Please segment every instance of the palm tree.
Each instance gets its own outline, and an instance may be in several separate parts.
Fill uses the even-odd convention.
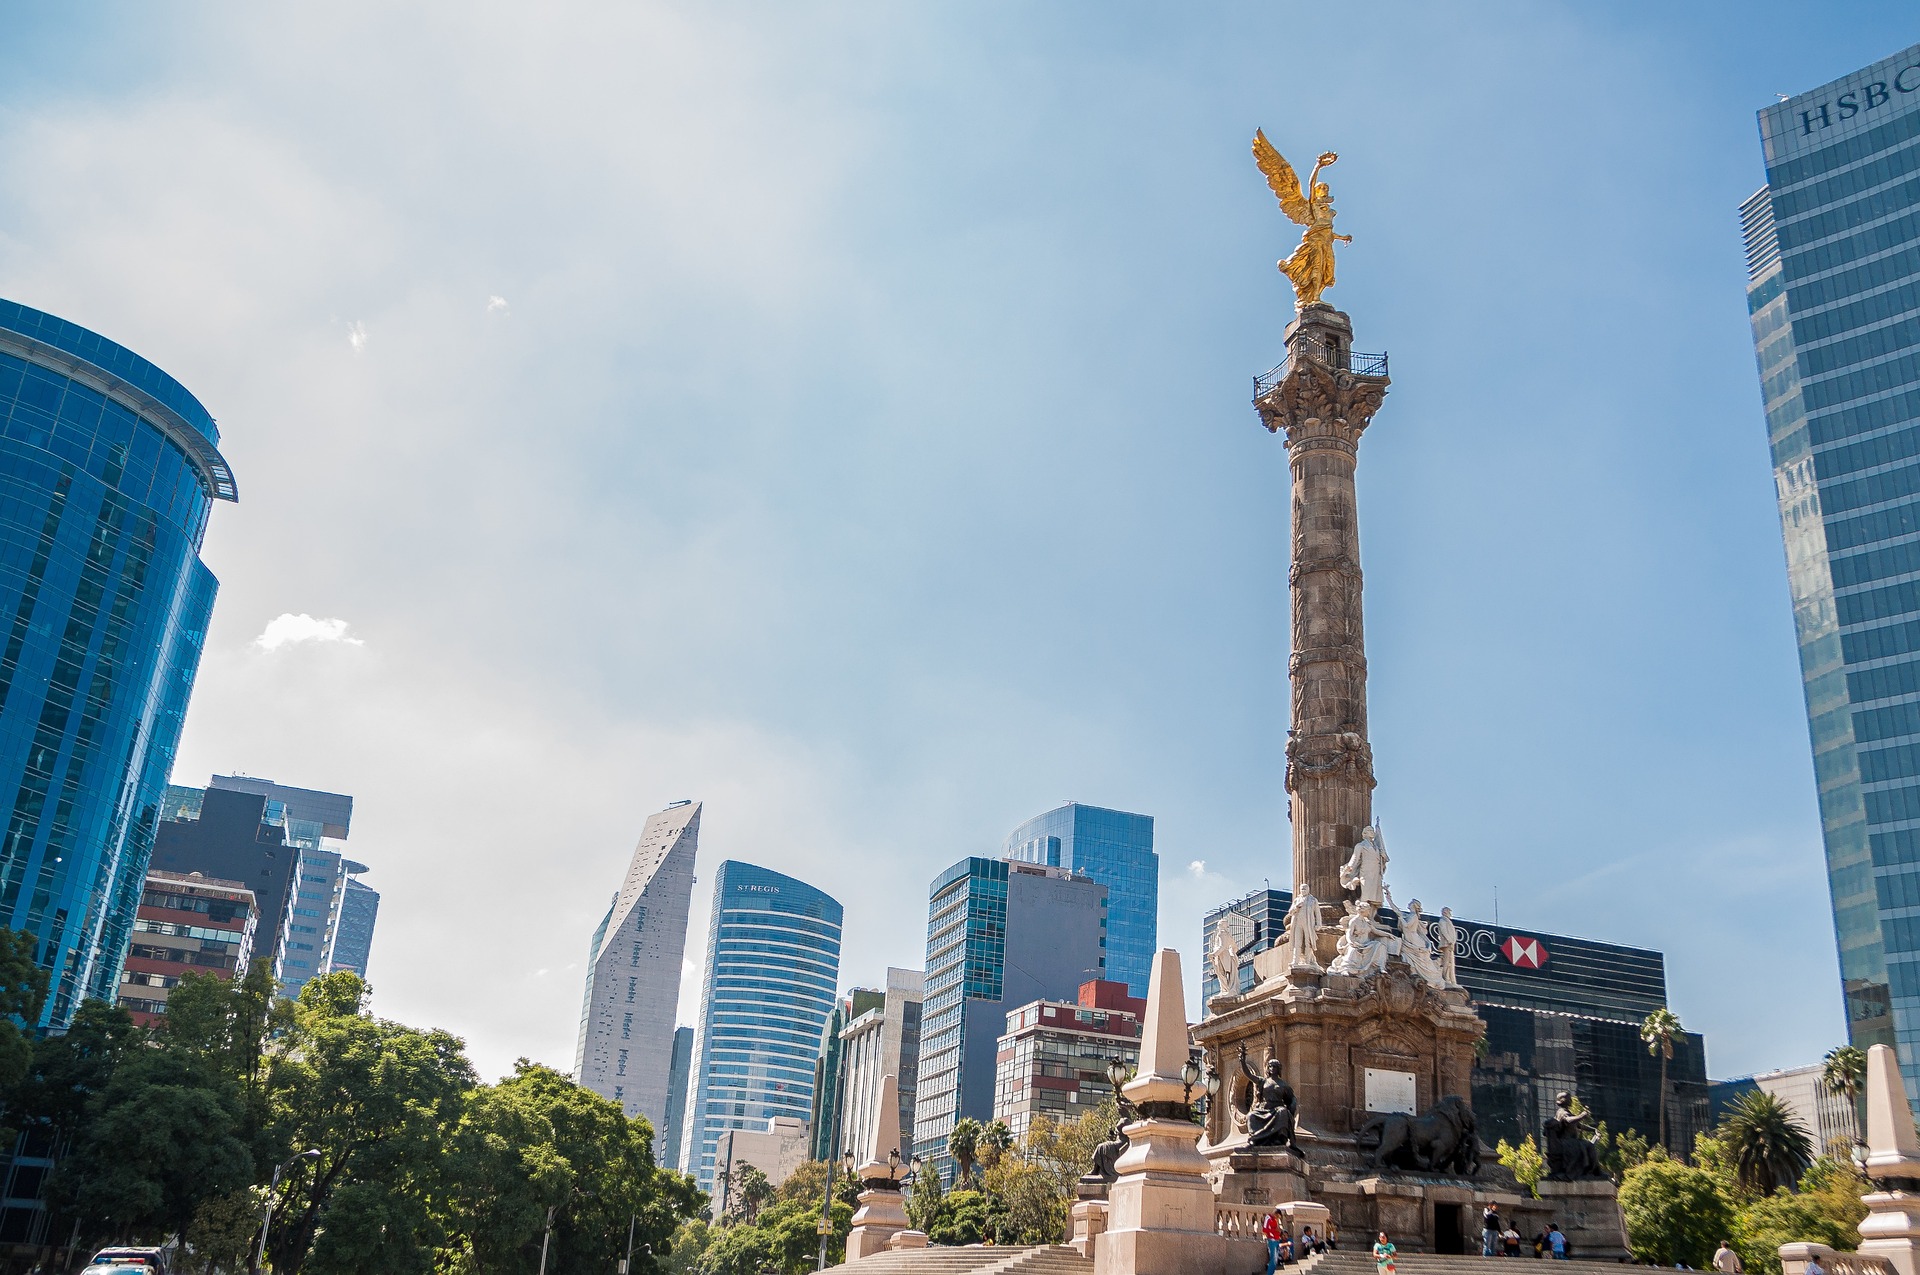
[[[973,1165],[978,1150],[982,1127],[976,1118],[964,1117],[956,1122],[949,1134],[948,1151],[959,1166],[959,1170],[956,1187],[971,1186]]]
[[[1660,1058],[1659,1107],[1658,1133],[1660,1146],[1667,1147],[1667,1079],[1668,1065],[1673,1055],[1673,1039],[1684,1030],[1678,1017],[1668,1008],[1663,1006],[1648,1015],[1641,1026],[1641,1039],[1647,1044],[1649,1053]]]
[[[1015,1144],[1009,1127],[1003,1120],[995,1119],[983,1128],[977,1140],[977,1151],[984,1166],[990,1168]]]
[[[1822,1085],[1829,1094],[1846,1097],[1854,1123],[1854,1141],[1859,1143],[1864,1122],[1859,1113],[1859,1097],[1864,1088],[1867,1062],[1865,1051],[1849,1045],[1835,1048],[1825,1055],[1821,1077]]]
[[[1719,1132],[1732,1154],[1736,1179],[1743,1189],[1761,1198],[1770,1196],[1781,1186],[1793,1188],[1813,1159],[1813,1142],[1809,1133],[1777,1097],[1764,1091],[1754,1090],[1742,1095],[1733,1105]]]

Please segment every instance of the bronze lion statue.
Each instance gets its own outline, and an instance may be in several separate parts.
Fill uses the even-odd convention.
[[[1357,1145],[1371,1170],[1393,1169],[1471,1177],[1479,1174],[1480,1156],[1475,1117],[1464,1099],[1454,1094],[1441,1098],[1424,1115],[1382,1114],[1371,1117],[1357,1132]]]

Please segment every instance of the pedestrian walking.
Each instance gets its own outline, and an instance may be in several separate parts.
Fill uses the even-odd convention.
[[[1744,1268],[1738,1253],[1732,1248],[1730,1240],[1724,1240],[1712,1256],[1712,1267],[1723,1275],[1744,1275]]]
[[[1398,1275],[1395,1259],[1396,1247],[1389,1239],[1387,1232],[1380,1231],[1372,1250],[1376,1265],[1376,1275]]]

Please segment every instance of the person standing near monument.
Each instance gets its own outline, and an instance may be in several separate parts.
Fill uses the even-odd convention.
[[[1494,1206],[1489,1204],[1483,1212],[1483,1257],[1496,1257],[1502,1228],[1500,1218]]]
[[[1558,1227],[1556,1222],[1552,1222],[1549,1226],[1547,1237],[1548,1246],[1554,1260],[1569,1260],[1568,1246],[1566,1238]]]
[[[1260,1231],[1267,1244],[1267,1262],[1265,1275],[1273,1275],[1280,1263],[1280,1245],[1283,1229],[1280,1221],[1281,1209],[1277,1204],[1262,1221]]]
[[[1744,1267],[1738,1254],[1731,1246],[1730,1240],[1724,1240],[1712,1256],[1712,1267],[1723,1275],[1744,1275]]]
[[[1398,1275],[1395,1261],[1396,1247],[1389,1239],[1387,1232],[1382,1231],[1377,1234],[1377,1239],[1372,1251],[1376,1264],[1376,1275]]]

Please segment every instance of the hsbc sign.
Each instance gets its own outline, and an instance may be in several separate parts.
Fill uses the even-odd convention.
[[[1548,954],[1539,939],[1515,935],[1509,937],[1501,947],[1501,952],[1512,965],[1523,969],[1541,969],[1546,963]]]
[[[1457,961],[1471,960],[1488,966],[1502,962],[1522,970],[1541,970],[1548,964],[1549,953],[1545,943],[1535,937],[1509,933],[1503,941],[1493,929],[1457,926],[1455,948]]]

